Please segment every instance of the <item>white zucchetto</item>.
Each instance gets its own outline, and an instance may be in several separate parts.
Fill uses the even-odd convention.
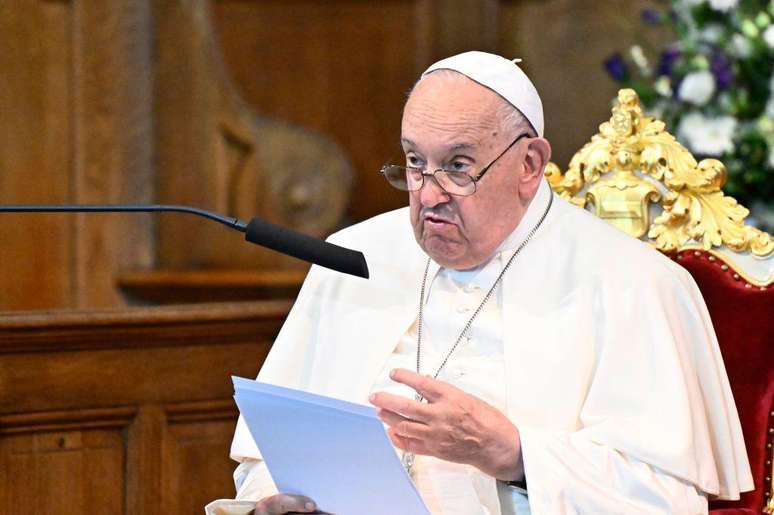
[[[422,78],[434,71],[441,69],[453,70],[490,89],[499,95],[521,112],[531,124],[539,136],[543,137],[544,129],[544,123],[542,103],[537,91],[532,82],[516,63],[521,59],[509,60],[497,55],[479,51],[470,51],[443,59],[433,64],[422,74]]]

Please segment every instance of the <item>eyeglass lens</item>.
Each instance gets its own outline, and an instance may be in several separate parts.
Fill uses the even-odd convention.
[[[421,188],[427,176],[419,169],[392,165],[384,167],[383,172],[385,176],[392,186],[405,191],[417,191]],[[436,170],[433,175],[438,184],[449,193],[457,195],[471,195],[475,190],[475,185],[472,179],[468,174],[460,172],[452,172],[441,170]]]

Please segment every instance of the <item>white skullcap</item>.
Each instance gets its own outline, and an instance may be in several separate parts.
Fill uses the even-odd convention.
[[[544,125],[542,103],[537,91],[533,84],[524,72],[516,64],[520,59],[509,60],[497,55],[478,51],[469,51],[439,61],[432,65],[422,74],[422,78],[434,71],[441,69],[453,70],[462,74],[495,92],[520,111],[531,124],[539,136],[543,137]]]

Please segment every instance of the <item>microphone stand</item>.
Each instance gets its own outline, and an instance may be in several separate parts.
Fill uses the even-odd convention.
[[[248,222],[190,206],[155,204],[153,205],[0,205],[0,212],[23,213],[45,213],[68,212],[93,213],[116,212],[174,212],[191,214],[220,223],[245,234],[246,241],[269,248],[278,252],[336,271],[368,279],[369,275],[367,264],[364,256],[361,252],[342,247],[265,221],[254,217]]]

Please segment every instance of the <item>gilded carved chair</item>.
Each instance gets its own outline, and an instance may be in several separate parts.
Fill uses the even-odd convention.
[[[698,161],[665,130],[664,123],[643,114],[637,94],[632,89],[621,89],[609,119],[583,148],[577,152],[564,173],[552,162],[546,169],[546,175],[552,187],[559,195],[580,207],[587,209],[634,237],[647,241],[686,268],[695,279],[706,301],[719,342],[740,417],[756,489],[741,495],[740,501],[710,501],[710,513],[717,515],[774,513],[774,493],[772,489],[774,430],[774,237],[744,223],[749,211],[721,191],[727,175],[723,163],[712,158]]]

